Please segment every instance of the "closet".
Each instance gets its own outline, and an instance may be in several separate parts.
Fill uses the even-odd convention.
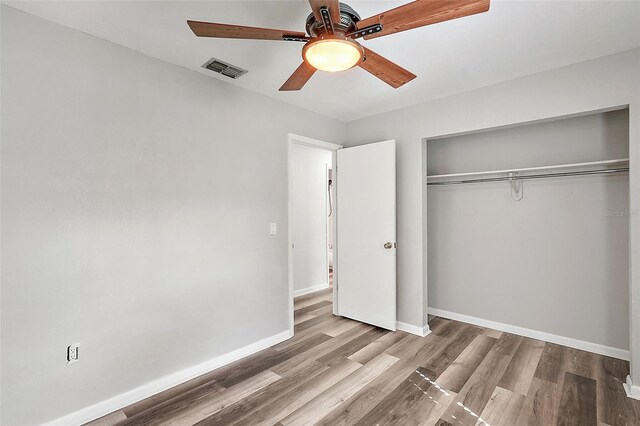
[[[584,342],[622,353],[629,349],[629,213],[629,126],[628,109],[623,109],[435,139],[427,140],[427,210],[428,300],[431,313],[490,321],[550,335],[570,341]]]

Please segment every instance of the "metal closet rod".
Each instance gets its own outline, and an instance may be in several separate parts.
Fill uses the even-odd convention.
[[[629,171],[629,167],[621,167],[623,168],[618,168],[594,170],[563,172],[516,176],[508,176],[488,178],[481,178],[452,181],[434,182],[427,182],[427,185],[449,185],[473,183],[478,183],[495,182],[521,180],[526,180],[575,176],[601,174],[623,173]]]

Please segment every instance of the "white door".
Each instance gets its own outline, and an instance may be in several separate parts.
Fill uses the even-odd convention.
[[[396,330],[396,185],[395,162],[395,140],[337,150],[337,211],[337,255],[336,263],[339,276],[337,287],[338,315],[392,330]]]

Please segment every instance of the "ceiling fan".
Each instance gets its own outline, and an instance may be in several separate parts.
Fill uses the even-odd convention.
[[[306,21],[306,33],[302,32],[195,21],[186,21],[196,36],[205,37],[273,40],[305,42],[302,52],[303,62],[283,85],[279,90],[284,91],[300,90],[317,70],[332,72],[344,71],[357,65],[396,89],[415,78],[414,74],[363,46],[356,40],[361,38],[370,39],[453,19],[489,11],[490,0],[417,0],[362,20],[357,12],[349,6],[336,0],[309,0],[312,11]]]

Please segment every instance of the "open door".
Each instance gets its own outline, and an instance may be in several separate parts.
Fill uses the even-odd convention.
[[[336,260],[339,276],[337,287],[337,314],[346,317],[390,330],[396,330],[396,197],[395,140],[337,150],[337,223]]]

